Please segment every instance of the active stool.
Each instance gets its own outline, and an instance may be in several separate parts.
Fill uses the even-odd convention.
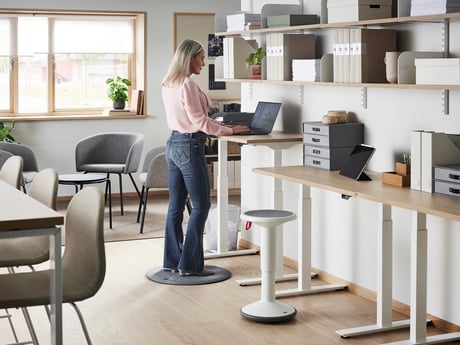
[[[276,238],[276,229],[282,230],[281,224],[296,219],[296,214],[289,211],[269,209],[247,211],[241,215],[241,219],[258,225],[260,226],[261,278],[261,300],[247,305],[241,308],[240,313],[243,317],[253,321],[270,323],[286,321],[292,319],[296,314],[296,309],[289,305],[275,301]]]

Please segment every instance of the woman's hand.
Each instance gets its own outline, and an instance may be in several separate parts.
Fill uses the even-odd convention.
[[[236,134],[242,132],[249,131],[249,127],[244,125],[232,125],[234,126],[230,126],[228,127],[232,128],[233,134]]]

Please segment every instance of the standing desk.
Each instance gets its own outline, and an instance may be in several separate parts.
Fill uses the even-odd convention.
[[[52,270],[50,285],[51,297],[51,345],[62,345],[63,341],[62,330],[62,283],[61,250],[61,233],[60,228],[56,226],[64,224],[64,216],[4,182],[0,180],[0,238],[50,235],[50,263]]]
[[[450,333],[427,337],[426,320],[427,288],[427,237],[426,218],[427,214],[445,218],[451,220],[460,221],[460,199],[382,184],[379,173],[367,173],[373,181],[357,181],[341,176],[338,171],[329,171],[302,166],[286,166],[269,168],[254,168],[253,172],[279,179],[286,180],[300,184],[300,194],[298,218],[299,254],[298,262],[299,278],[299,290],[309,284],[306,273],[311,270],[311,242],[304,240],[311,235],[311,201],[310,189],[313,187],[338,193],[346,197],[357,197],[379,203],[377,246],[377,325],[366,326],[337,331],[343,337],[383,331],[410,326],[410,340],[391,343],[392,345],[413,344],[428,344],[449,342],[460,338],[460,332]],[[398,207],[414,211],[412,217],[411,239],[410,320],[392,322],[392,228],[391,209],[392,205]]]
[[[228,245],[228,186],[227,163],[227,146],[228,142],[233,142],[248,145],[262,145],[272,150],[272,166],[282,166],[282,150],[293,146],[302,142],[302,135],[294,133],[285,133],[274,130],[271,134],[265,135],[238,135],[222,136],[218,138],[218,166],[217,189],[217,251],[214,253],[208,253],[204,256],[207,258],[253,254],[258,250],[251,249],[231,251],[227,251]],[[281,183],[274,179],[273,186],[273,203],[274,207],[282,208],[282,192]],[[279,265],[277,265],[277,272],[279,272]],[[282,249],[282,238],[280,244]],[[282,250],[278,250],[282,254]]]

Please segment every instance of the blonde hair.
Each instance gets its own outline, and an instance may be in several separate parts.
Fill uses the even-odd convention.
[[[176,50],[170,65],[168,71],[162,81],[162,86],[170,87],[176,85],[180,85],[185,79],[191,75],[190,68],[190,64],[193,58],[195,58],[200,52],[204,50],[202,44],[196,41],[190,39],[186,39],[180,43]]]

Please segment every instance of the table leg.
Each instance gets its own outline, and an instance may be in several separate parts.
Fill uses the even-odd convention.
[[[387,331],[402,328],[409,327],[410,323],[409,320],[404,320],[392,322],[392,229],[391,206],[379,203],[377,243],[377,321],[375,325],[371,325],[335,331],[341,336],[345,338],[354,336],[374,333]]]
[[[388,343],[388,345],[432,344],[437,344],[446,342],[450,342],[460,339],[460,332],[455,332],[427,337],[426,319],[427,287],[427,239],[426,214],[417,212],[414,212],[413,227],[411,233],[411,300],[410,339],[398,342]]]
[[[218,140],[218,175],[217,179],[218,183],[217,190],[217,249],[216,253],[205,253],[205,259],[242,255],[253,254],[257,253],[258,251],[254,249],[240,250],[236,250],[228,251],[228,187],[227,164],[227,140]]]
[[[63,341],[62,324],[62,301],[63,297],[62,288],[62,275],[61,252],[61,232],[60,228],[55,228],[50,236],[50,254],[51,282],[50,280],[51,288],[51,301],[50,299],[51,313],[50,317],[51,325],[51,345],[62,345]]]

